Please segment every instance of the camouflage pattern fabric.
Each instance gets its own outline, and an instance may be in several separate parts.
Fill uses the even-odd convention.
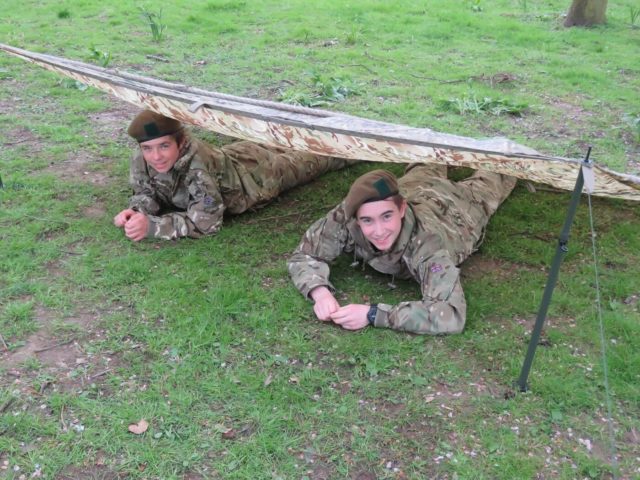
[[[1,50],[52,71],[99,89],[142,108],[225,135],[268,145],[290,148],[315,154],[379,162],[413,163],[418,162],[454,166],[463,166],[547,184],[573,192],[579,171],[583,166],[581,160],[546,155],[502,137],[476,139],[438,132],[425,128],[418,128],[376,121],[329,111],[241,97],[188,87],[184,85],[167,82],[45,54],[32,52],[0,43]],[[598,164],[595,151],[591,158],[597,162],[586,168],[591,169],[595,177],[591,194],[640,201],[640,176],[616,172]]]
[[[140,151],[132,159],[130,170],[130,180],[134,193],[129,202],[130,208],[147,214],[150,221],[147,237],[170,239],[185,237],[195,238],[216,233],[220,229],[225,213],[238,214],[248,210],[264,206],[285,190],[308,182],[325,172],[342,168],[352,161],[268,147],[245,141],[237,142],[217,149],[188,136],[179,158],[171,170],[160,174],[145,162]]]
[[[354,218],[346,218],[343,202],[309,228],[288,263],[289,272],[296,287],[306,298],[315,287],[324,286],[335,292],[329,280],[329,263],[343,253],[354,255],[379,272],[402,278],[414,278],[421,286],[422,300],[401,302],[397,305],[379,304],[374,325],[421,334],[437,334],[458,333],[463,330],[466,318],[466,304],[457,266],[479,247],[489,219],[515,186],[515,178],[489,172],[479,171],[469,178],[459,182],[449,181],[446,177],[446,167],[432,164],[412,164],[399,180],[400,191],[407,201],[408,205],[400,234],[393,247],[387,252],[379,252],[363,236]]]

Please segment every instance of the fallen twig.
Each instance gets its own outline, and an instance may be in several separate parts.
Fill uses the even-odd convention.
[[[60,415],[60,419],[63,429],[63,431],[67,431],[68,429],[66,424],[64,420],[64,414],[63,416],[64,410],[64,405],[62,405],[61,408]]]
[[[39,394],[42,395],[47,387],[53,383],[50,381],[46,381],[40,386],[39,390]]]
[[[146,57],[154,60],[163,62],[168,63],[170,62],[170,60],[164,57],[156,55],[151,54],[147,54]]]
[[[436,78],[417,75],[409,72],[409,75],[415,78],[427,80],[436,81],[443,84],[454,83],[458,83],[466,81],[466,79],[450,80],[449,81]],[[365,51],[364,56],[379,63],[384,62],[389,63],[390,61],[386,59],[372,57],[369,53]]]
[[[9,397],[0,407],[0,413],[4,413],[15,400],[15,397]]]
[[[435,382],[445,387],[449,388],[450,386],[449,384],[442,380],[440,380],[436,378],[434,378]]]
[[[0,341],[2,344],[6,352],[7,351],[8,353],[9,349],[1,333],[0,335]]]
[[[376,58],[374,57],[366,51],[365,51],[363,55],[368,58],[375,61],[375,62],[380,63],[384,62],[389,63],[389,60],[388,60],[384,58]]]
[[[376,72],[367,66],[362,64],[350,64],[348,65],[344,65],[342,66],[359,67],[364,68],[364,69],[373,74],[377,74],[377,72]]]
[[[553,236],[549,236],[547,237],[540,235],[534,234],[528,231],[522,231],[520,232],[515,232],[510,234],[509,236],[524,236],[524,237],[537,239],[541,241],[548,242],[553,240],[554,238]]]
[[[20,140],[13,142],[8,142],[2,144],[5,146],[11,146],[26,142],[30,140],[32,140],[27,138],[25,139]]]
[[[332,208],[336,205],[332,204],[333,205],[329,205],[321,207],[315,207],[300,211],[293,212],[285,214],[274,216],[261,218],[257,219],[253,219],[250,221],[246,222],[246,224],[252,224],[265,221],[272,220],[276,220],[296,215],[302,216],[302,214],[307,213],[318,210],[324,210],[328,208]]]
[[[110,372],[112,370],[109,368],[105,370],[104,370],[93,375],[89,376],[89,380],[92,380],[96,378],[106,374]]]
[[[34,353],[39,353],[53,349],[62,346],[69,344],[75,341],[75,338],[72,338],[72,339],[52,345],[39,349],[34,350]]]
[[[30,215],[23,215],[22,217],[44,222],[47,223],[51,223],[51,220],[44,218],[34,216]],[[65,225],[69,226],[72,225],[68,222],[63,220],[56,220],[56,224],[57,223],[61,225]],[[49,232],[53,231],[53,227],[52,229],[48,230],[48,232]]]
[[[467,79],[447,80],[442,80],[437,78],[421,76],[410,73],[409,74],[409,75],[415,78],[429,80],[436,81],[442,84],[460,83],[463,82],[467,81]]]

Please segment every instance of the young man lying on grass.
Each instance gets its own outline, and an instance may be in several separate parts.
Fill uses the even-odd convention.
[[[179,121],[145,109],[134,118],[127,131],[140,145],[130,165],[130,180],[134,194],[129,201],[129,206],[114,217],[114,225],[123,229],[126,236],[134,241],[150,238],[172,239],[215,234],[221,227],[224,213],[237,214],[266,205],[284,191],[309,182],[325,172],[342,168],[353,161],[304,153],[242,141],[219,148],[206,144],[190,135]]]
[[[488,221],[516,184],[515,178],[488,172],[478,171],[467,179],[457,182],[447,180],[447,167],[433,164],[412,164],[399,180],[386,170],[376,170],[363,175],[355,181],[343,202],[310,227],[288,262],[289,273],[297,289],[314,303],[314,313],[320,321],[332,321],[346,329],[355,330],[368,326],[383,327],[422,334],[446,334],[462,332],[466,318],[466,304],[457,266],[478,248]],[[347,254],[368,264],[377,271],[400,278],[412,278],[420,284],[423,299],[403,302],[396,305],[380,304],[367,305],[359,304],[340,305],[334,295],[335,291],[329,280],[329,263],[342,254]]]

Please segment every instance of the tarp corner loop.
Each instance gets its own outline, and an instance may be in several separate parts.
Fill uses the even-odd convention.
[[[595,173],[593,168],[593,164],[589,163],[583,163],[581,169],[582,167],[582,173],[584,181],[584,187],[590,195],[593,193],[595,188]]]
[[[188,109],[191,113],[195,113],[197,110],[206,105],[206,102],[202,101],[196,101],[190,105]]]

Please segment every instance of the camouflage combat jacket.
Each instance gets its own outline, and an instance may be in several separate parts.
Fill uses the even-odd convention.
[[[171,239],[182,237],[199,237],[216,233],[221,227],[224,213],[238,214],[250,209],[264,206],[285,190],[309,181],[326,171],[341,168],[348,164],[345,160],[319,156],[272,147],[267,147],[248,141],[236,142],[221,148],[213,147],[188,136],[175,165],[166,173],[158,172],[146,163],[140,151],[133,158],[130,169],[130,180],[134,193],[129,202],[129,207],[146,214],[149,220],[148,237]]]
[[[453,182],[433,174],[433,166],[417,167],[399,180],[399,187],[408,204],[399,237],[389,251],[379,252],[363,235],[354,218],[345,218],[344,201],[309,228],[288,263],[289,272],[296,287],[307,299],[314,288],[324,286],[335,292],[329,278],[329,264],[342,253],[353,255],[379,272],[405,279],[413,278],[420,284],[422,300],[400,302],[396,305],[379,304],[374,323],[375,327],[385,327],[422,334],[437,334],[458,333],[463,330],[466,318],[466,303],[457,266],[476,249],[482,240],[484,229],[490,217],[515,185],[515,179],[491,173],[480,172],[467,182]]]

